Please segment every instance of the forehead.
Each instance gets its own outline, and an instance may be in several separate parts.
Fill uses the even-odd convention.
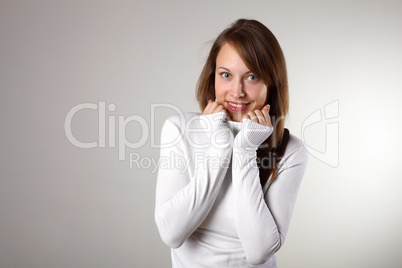
[[[223,67],[232,71],[245,72],[249,72],[250,70],[249,69],[243,61],[236,49],[231,46],[227,43],[225,43],[222,47],[217,56],[216,63],[216,69],[220,68],[218,67]]]

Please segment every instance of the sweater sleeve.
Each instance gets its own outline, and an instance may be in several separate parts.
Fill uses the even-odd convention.
[[[247,258],[248,262],[256,265],[264,263],[281,247],[284,242],[292,215],[299,187],[307,165],[308,159],[308,154],[301,142],[293,140],[293,144],[288,143],[283,163],[278,170],[277,176],[264,196],[260,182],[256,151],[260,142],[264,137],[260,138],[262,134],[258,135],[241,131],[242,134],[252,140],[254,145],[249,145],[235,141],[235,146],[233,152],[232,176],[234,193],[235,219],[236,228]],[[263,126],[253,122],[248,124],[261,129]],[[268,132],[272,131],[267,128]]]
[[[232,149],[228,142],[231,137],[231,133],[225,124],[226,116],[224,112],[207,115],[201,115],[200,119],[208,124],[210,130],[200,135],[207,135],[206,140],[210,143],[201,157],[203,161],[202,165],[196,165],[191,176],[188,170],[184,171],[177,166],[164,167],[160,165],[158,171],[156,190],[155,219],[161,238],[166,244],[172,248],[179,248],[184,242],[199,226],[207,216],[218,194],[228,168],[231,155]],[[184,134],[176,124],[167,119],[162,129],[161,138],[161,145],[166,144],[177,137],[181,137],[175,145],[160,149],[160,158],[176,159],[192,157],[190,145],[186,140]],[[222,164],[216,165],[216,159]],[[182,159],[187,161],[190,159]]]

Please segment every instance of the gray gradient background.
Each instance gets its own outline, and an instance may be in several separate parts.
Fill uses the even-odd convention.
[[[170,103],[185,111],[199,111],[195,96],[195,84],[208,51],[209,41],[236,19],[242,17],[258,19],[272,30],[283,48],[288,64],[291,106],[287,126],[297,136],[301,136],[303,122],[315,111],[334,101],[339,101],[339,117],[335,118],[339,125],[339,166],[332,167],[312,157],[301,187],[286,242],[278,254],[279,267],[402,267],[402,222],[401,141],[400,137],[402,52],[402,1],[225,1],[9,1],[1,0],[0,5],[0,82],[1,94],[0,133],[1,137],[0,200],[0,267],[170,267],[170,251],[160,240],[153,217],[156,175],[150,168],[130,168],[128,159],[119,162],[117,148],[79,149],[67,140],[64,130],[64,121],[69,109],[80,103],[114,103],[117,108],[106,116],[123,116],[138,115],[150,122],[152,103]],[[72,127],[74,135],[82,141],[96,141],[98,137],[98,118],[96,110],[83,110],[74,117]],[[305,131],[306,141],[311,147],[325,149],[325,121]],[[164,108],[156,110],[155,141],[159,142],[163,120],[176,111]],[[127,154],[137,152],[143,157],[157,158],[160,152],[148,142],[139,149],[127,149]],[[127,126],[126,135],[130,141],[138,141],[142,134],[139,123],[133,122]]]

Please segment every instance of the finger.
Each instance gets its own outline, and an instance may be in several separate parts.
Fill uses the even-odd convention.
[[[264,116],[267,123],[267,126],[272,127],[271,118],[268,111],[264,109],[264,110],[261,111]]]
[[[211,100],[208,100],[208,102],[205,108],[204,109],[202,114],[204,115],[208,114],[208,113],[210,106]]]
[[[269,111],[270,109],[270,105],[268,104],[264,106],[262,110],[266,110]]]
[[[221,109],[222,107],[221,111],[225,112],[228,118],[231,119],[230,113],[227,111],[223,105],[220,105]]]
[[[214,110],[217,105],[217,103],[212,101],[213,100],[209,100],[208,103],[208,104],[204,110],[203,114],[208,115],[206,114],[211,114]]]
[[[218,106],[214,109],[213,113],[222,112],[220,111],[224,110],[223,106],[221,105],[216,105]]]
[[[244,121],[242,120],[246,118],[249,119],[251,118],[247,115],[246,115],[242,116],[241,122],[242,121]]]
[[[222,112],[226,112],[226,111],[223,106],[219,104],[215,109],[213,112],[214,113]]]
[[[260,110],[255,110],[254,113],[256,114],[258,122],[256,122],[265,126],[267,126],[267,122],[264,115],[263,114]]]
[[[214,113],[216,109],[219,105],[216,101],[213,101],[211,102],[210,113]]]
[[[216,112],[225,112],[226,114],[227,119],[232,120],[232,118],[230,114],[225,108],[223,105],[218,105],[217,109],[219,110]]]
[[[247,114],[251,120],[256,122],[257,123],[258,123],[258,119],[255,113],[253,112],[255,111],[251,111],[247,113]]]

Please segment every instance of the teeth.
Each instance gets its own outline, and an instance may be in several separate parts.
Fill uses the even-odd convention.
[[[229,103],[233,106],[239,108],[243,106],[244,105],[240,104]]]

